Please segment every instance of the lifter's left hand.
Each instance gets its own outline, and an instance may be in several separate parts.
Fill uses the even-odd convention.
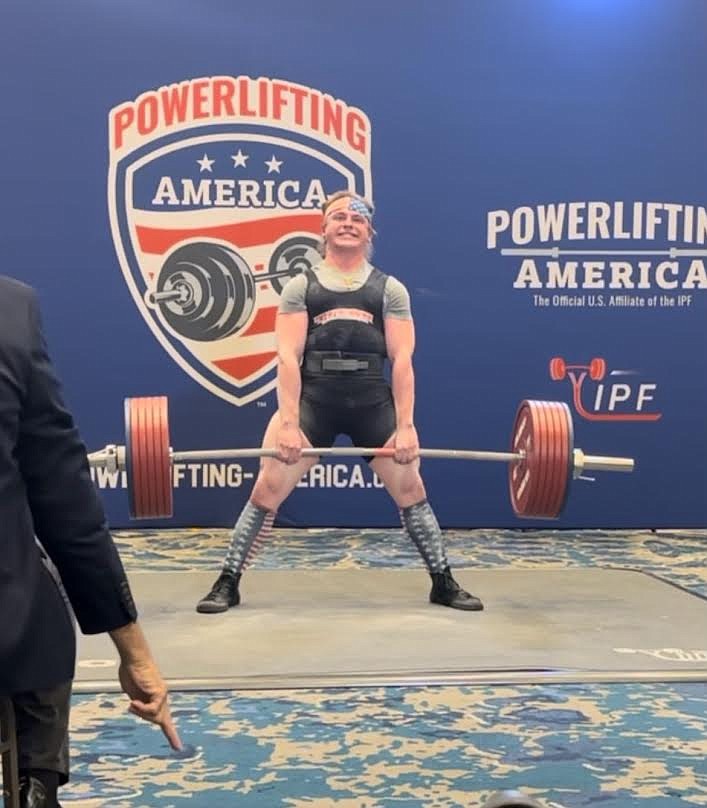
[[[409,464],[418,458],[419,454],[419,442],[417,432],[413,424],[397,428],[394,444],[395,452],[393,459],[396,463],[403,464]]]

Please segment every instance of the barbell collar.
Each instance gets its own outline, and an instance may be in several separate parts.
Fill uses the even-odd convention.
[[[110,473],[125,470],[125,446],[111,444],[106,446],[102,450],[88,454],[89,467],[100,467],[104,468]]]

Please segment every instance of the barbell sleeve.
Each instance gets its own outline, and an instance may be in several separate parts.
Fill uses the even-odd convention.
[[[634,471],[634,461],[632,458],[620,457],[594,456],[586,455],[584,461],[584,468],[590,470],[599,470],[603,471],[628,473]]]
[[[635,466],[634,459],[625,457],[600,456],[586,455],[581,449],[575,448],[573,451],[574,460],[573,465],[573,477],[578,478],[584,470],[592,470],[629,473],[633,471]]]

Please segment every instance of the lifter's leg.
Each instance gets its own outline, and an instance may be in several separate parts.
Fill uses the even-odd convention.
[[[389,493],[398,506],[403,529],[416,546],[430,574],[433,584],[430,594],[430,602],[465,610],[483,610],[483,605],[479,599],[462,589],[453,577],[447,559],[443,536],[433,510],[427,500],[424,485],[419,470],[419,460],[406,464],[396,464],[392,458],[376,457],[371,462],[371,467],[384,484]],[[386,445],[393,445],[393,438]]]
[[[242,573],[254,556],[259,546],[269,533],[278,507],[291,492],[305,473],[317,462],[317,458],[307,457],[290,466],[274,458],[262,458],[259,473],[249,500],[244,507],[233,530],[230,547],[225,558],[222,571],[209,593],[197,604],[196,611],[203,613],[223,612],[241,602],[238,587]],[[264,448],[274,447],[280,424],[279,416],[277,412],[271,419],[264,436],[262,444]],[[312,446],[303,434],[303,446]]]

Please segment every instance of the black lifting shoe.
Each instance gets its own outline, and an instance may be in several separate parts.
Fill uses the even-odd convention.
[[[210,591],[203,599],[199,601],[196,607],[196,611],[200,613],[217,613],[226,611],[230,608],[239,604],[240,598],[238,587],[241,576],[241,573],[233,573],[224,570],[215,582]]]
[[[454,580],[450,568],[447,566],[442,573],[430,573],[433,583],[432,589],[430,593],[430,602],[457,609],[476,611],[483,610],[483,605],[480,599],[467,592]]]

